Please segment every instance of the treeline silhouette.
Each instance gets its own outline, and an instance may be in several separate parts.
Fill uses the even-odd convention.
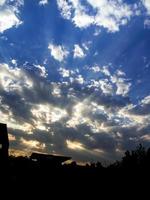
[[[64,180],[68,179],[69,181],[81,178],[86,178],[86,179],[94,177],[99,177],[108,176],[116,175],[116,171],[118,173],[133,172],[131,173],[138,172],[144,172],[149,171],[150,165],[150,149],[145,149],[141,144],[134,150],[130,151],[126,151],[124,155],[121,160],[107,166],[103,166],[101,162],[92,163],[88,163],[84,166],[78,165],[74,160],[69,164],[61,164],[53,161],[50,161],[42,156],[42,160],[30,159],[33,157],[26,157],[20,156],[16,157],[11,155],[5,163],[1,166],[6,173],[3,173],[4,177],[8,179],[12,183],[19,183],[27,181],[31,182],[36,183],[40,181],[51,180],[51,181],[57,179]]]
[[[117,161],[113,164],[111,164],[111,165],[107,167],[109,168],[124,169],[149,169],[150,167],[150,148],[146,149],[145,148],[145,147],[141,145],[143,144],[139,144],[135,150],[129,151],[127,150],[121,161]]]
[[[11,155],[8,157],[8,161],[9,165],[10,168],[15,166],[16,167],[26,166],[30,166],[32,168],[40,168],[38,169],[45,168],[68,168],[66,169],[73,168],[93,169],[118,169],[129,169],[135,168],[133,169],[140,168],[146,168],[145,169],[150,167],[150,148],[146,149],[142,144],[139,144],[136,148],[135,150],[130,150],[132,151],[127,150],[124,154],[124,155],[120,161],[116,161],[112,164],[105,166],[100,162],[99,161],[95,163],[93,162],[82,165],[79,164],[75,161],[73,161],[68,164],[59,164],[57,167],[57,161],[55,164],[53,159],[50,163],[47,158],[45,154],[43,154],[42,160],[38,161],[40,160],[32,159],[32,156],[34,153],[29,157],[27,156],[15,156]],[[65,157],[63,158],[68,158],[68,160],[70,159],[69,157]]]

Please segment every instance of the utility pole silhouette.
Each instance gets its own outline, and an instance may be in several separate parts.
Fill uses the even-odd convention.
[[[0,162],[3,163],[7,162],[8,158],[9,141],[8,138],[7,125],[5,124],[0,123]]]

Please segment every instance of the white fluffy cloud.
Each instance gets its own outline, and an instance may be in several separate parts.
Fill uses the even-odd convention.
[[[111,73],[109,67],[110,66],[101,66],[95,65],[91,67],[90,70],[97,74],[99,73],[103,75],[103,79],[102,77],[101,79],[96,81],[97,80],[92,80],[92,85],[96,87],[100,87],[104,94],[108,94],[113,95],[115,93],[116,95],[127,96],[130,90],[131,84],[131,82],[125,78],[126,75],[123,71],[119,70],[115,71],[117,72]]]
[[[113,87],[111,83],[106,79],[102,80],[100,80],[99,83],[102,90],[104,94],[111,94],[112,96],[113,92]]]
[[[17,60],[13,59],[12,58],[11,63],[16,66],[17,66]]]
[[[150,14],[150,0],[142,0],[143,5],[144,5],[147,10],[147,13]]]
[[[70,71],[64,68],[60,68],[59,71],[60,74],[63,78],[71,76],[70,75]]]
[[[91,70],[96,73],[101,71],[101,69],[98,65],[94,65],[96,66],[91,67]]]
[[[64,18],[69,20],[71,17],[71,7],[72,9],[71,5],[69,5],[67,1],[61,0],[57,0],[58,8],[60,9],[61,13],[61,14]]]
[[[122,80],[116,83],[117,87],[117,91],[116,94],[126,96],[129,92],[131,84],[131,83],[126,84],[128,83],[126,83]]]
[[[0,0],[0,6],[5,5],[3,4],[7,1],[5,0]]]
[[[74,55],[73,54],[74,58],[82,58],[86,56],[82,48],[77,44],[74,45],[74,51],[73,49]]]
[[[48,0],[40,0],[39,3],[39,5],[44,5],[48,4]]]
[[[16,26],[16,27],[20,25],[21,23],[21,22],[15,14],[15,11],[13,9],[9,8],[5,8],[5,9],[0,11],[0,32],[2,33],[6,30],[14,26]]]
[[[144,22],[144,28],[150,28],[150,19],[145,19]]]
[[[142,105],[150,104],[150,95],[148,96],[147,96],[141,101]]]
[[[24,73],[24,71],[19,68],[16,67],[16,68],[9,67],[7,64],[0,64],[1,73],[0,74],[0,84],[2,88],[3,86],[3,90],[9,92],[16,91],[21,92],[23,87],[27,88],[31,88],[33,83],[32,84],[32,80]]]
[[[121,25],[125,25],[133,14],[133,13],[129,5],[125,4],[122,0],[119,1],[115,0],[110,1],[106,0],[99,1],[93,0],[87,0],[90,5],[95,9],[97,10],[97,14],[96,12],[94,23],[98,26],[101,26],[108,29],[108,31],[113,32],[118,31],[120,26]]]
[[[46,78],[48,76],[47,71],[45,67],[40,65],[35,65],[36,68],[39,69],[40,76]]]
[[[83,76],[79,74],[75,79],[76,82],[82,85],[83,83],[84,85],[84,78],[82,77]]]
[[[0,3],[0,32],[2,33],[6,30],[11,28],[15,26],[16,27],[17,27],[23,22],[19,19],[18,15],[19,11],[18,6],[22,5],[21,4],[17,4],[13,6],[14,5],[8,5],[6,1],[5,0],[1,0]]]
[[[50,48],[51,55],[54,59],[59,61],[60,62],[64,61],[65,57],[66,59],[69,53],[65,47],[60,45],[56,46],[58,45],[49,44],[48,47],[49,50]]]
[[[116,94],[119,95],[125,96],[129,93],[131,85],[130,81],[129,83],[125,78],[120,77],[116,75],[113,75],[111,78],[112,83],[116,84],[117,89]]]
[[[81,28],[86,28],[92,24],[94,23],[94,18],[90,16],[89,15],[84,13],[85,12],[79,11],[77,12],[76,13],[76,14],[73,19],[74,24],[78,27]]]
[[[60,88],[61,84],[57,83],[51,83],[52,87],[52,95],[55,97],[61,97],[61,89]]]
[[[127,24],[127,23],[134,14],[134,6],[133,9],[129,5],[125,3],[121,0],[110,0],[112,1],[104,0],[99,1],[95,0],[86,0],[84,3],[80,0],[67,0],[69,1],[63,0],[57,0],[58,7],[60,10],[61,14],[64,18],[72,21],[75,25],[76,26],[80,28],[86,28],[91,25],[96,25],[96,26],[105,28],[109,31],[111,32],[115,32],[119,30],[120,26],[123,25]],[[87,12],[87,8],[89,4],[92,8],[94,12],[89,15]]]

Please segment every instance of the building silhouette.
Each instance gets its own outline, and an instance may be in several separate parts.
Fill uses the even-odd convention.
[[[64,162],[71,159],[71,157],[62,156],[54,155],[39,153],[34,152],[34,153],[31,154],[30,158],[31,160],[39,163],[41,165],[39,166],[56,167],[60,167],[62,164]]]
[[[2,161],[6,161],[8,158],[9,141],[8,138],[7,125],[5,124],[0,123],[0,160]]]

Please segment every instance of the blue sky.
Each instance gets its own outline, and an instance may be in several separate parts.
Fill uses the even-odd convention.
[[[73,0],[0,0],[0,110],[1,122],[7,123],[9,128],[10,148],[12,152],[26,152],[37,151],[47,153],[52,153],[71,156],[78,161],[111,161],[121,158],[125,150],[135,148],[137,144],[142,143],[149,147],[150,139],[150,86],[149,82],[150,72],[150,0],[130,1],[124,0]]]

